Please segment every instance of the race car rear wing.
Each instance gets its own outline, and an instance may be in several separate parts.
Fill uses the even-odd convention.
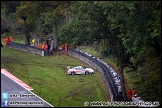
[[[67,69],[70,69],[70,66],[68,66]]]

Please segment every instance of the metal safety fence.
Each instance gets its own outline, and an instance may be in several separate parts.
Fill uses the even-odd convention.
[[[51,51],[45,50],[38,48],[37,48],[33,46],[27,46],[24,44],[17,43],[13,42],[9,42],[5,45],[8,47],[16,49],[23,51],[24,51],[35,54],[42,56],[48,56],[53,55],[53,52]]]

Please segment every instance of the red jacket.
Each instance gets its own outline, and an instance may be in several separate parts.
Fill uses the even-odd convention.
[[[4,43],[5,41],[6,46],[9,41],[9,38],[5,38]]]
[[[136,90],[132,90],[132,95],[135,95],[136,94]]]
[[[43,44],[42,47],[43,50],[47,50],[47,44]]]
[[[40,48],[40,45],[38,44],[35,45],[37,46],[35,47]]]
[[[132,99],[132,90],[129,89],[127,92],[127,94],[128,94],[130,99]]]
[[[12,38],[10,36],[9,41],[10,42],[12,42]]]

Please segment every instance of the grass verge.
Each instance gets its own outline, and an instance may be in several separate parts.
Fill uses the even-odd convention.
[[[1,68],[4,68],[23,81],[34,89],[32,92],[33,92],[51,104],[56,107],[80,107],[84,106],[84,102],[101,101],[105,102],[109,100],[108,96],[108,92],[104,84],[100,73],[96,71],[95,70],[95,74],[89,75],[78,75],[70,76],[72,75],[67,75],[66,70],[67,72],[66,67],[70,65],[70,66],[74,66],[81,65],[86,67],[90,67],[88,65],[66,55],[62,54],[55,53],[53,56],[46,57],[42,57],[34,54],[13,49],[6,47],[1,47]]]

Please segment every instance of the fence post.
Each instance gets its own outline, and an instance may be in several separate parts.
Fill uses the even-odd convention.
[[[42,51],[42,55],[44,58],[44,51]]]

